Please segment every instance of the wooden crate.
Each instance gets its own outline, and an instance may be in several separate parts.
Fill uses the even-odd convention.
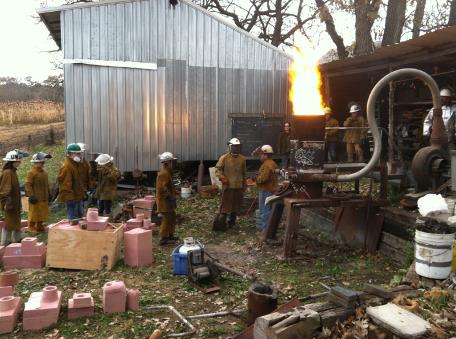
[[[54,225],[50,226],[48,233],[48,237],[46,261],[46,266],[55,268],[78,269],[84,270],[111,269],[116,263],[121,255],[121,247],[123,240],[123,229],[120,224],[110,224],[115,228],[109,228],[104,231],[89,231],[80,229],[75,227],[67,229],[56,227],[68,221],[64,220]]]

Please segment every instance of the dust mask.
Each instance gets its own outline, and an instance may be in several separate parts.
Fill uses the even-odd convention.
[[[75,156],[74,158],[73,156],[73,160],[78,163],[82,160],[81,159],[79,156]]]

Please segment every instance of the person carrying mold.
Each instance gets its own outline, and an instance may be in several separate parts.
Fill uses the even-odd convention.
[[[7,153],[3,160],[5,162],[0,177],[0,209],[4,215],[4,226],[2,230],[0,242],[1,246],[6,246],[13,242],[21,242],[21,210],[22,210],[20,189],[18,177],[16,172],[21,163],[22,155],[18,150],[14,150]]]
[[[107,154],[101,154],[94,160],[97,164],[98,182],[96,190],[96,197],[98,200],[98,212],[100,216],[105,215],[110,215],[112,208],[112,201],[116,198],[117,192],[117,184],[121,177],[120,171],[114,166],[113,161],[114,158]]]
[[[157,176],[156,183],[156,197],[157,211],[162,217],[159,234],[160,238],[160,245],[172,244],[178,241],[180,239],[175,236],[176,216],[176,191],[172,180],[173,166],[173,161],[177,160],[171,152],[165,152],[159,155],[159,158],[162,165],[161,169]]]
[[[28,218],[28,225],[29,231],[33,234],[44,231],[44,227],[43,223],[47,221],[49,213],[49,198],[50,194],[48,178],[48,174],[44,167],[46,159],[52,158],[52,156],[42,152],[38,152],[32,156],[31,162],[33,165],[32,169],[27,173],[25,186],[26,196],[28,196],[29,207]]]
[[[71,220],[82,218],[83,214],[82,203],[84,196],[84,192],[81,180],[78,166],[81,161],[81,150],[80,146],[74,143],[72,143],[67,145],[67,155],[62,166],[59,171],[57,179],[59,186],[59,201],[65,204],[68,219]]]
[[[215,167],[216,169],[216,174],[223,186],[219,213],[216,217],[213,224],[213,230],[220,231],[226,230],[227,226],[231,228],[236,226],[236,218],[240,211],[245,190],[247,186],[246,183],[246,158],[241,154],[241,145],[240,140],[236,138],[231,138],[228,143],[228,152],[220,157]]]

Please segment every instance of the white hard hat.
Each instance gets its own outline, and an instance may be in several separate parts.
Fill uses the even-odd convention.
[[[447,88],[443,88],[440,92],[440,96],[447,97],[452,97],[453,95],[452,96],[452,92],[451,90]]]
[[[95,160],[96,163],[101,166],[108,164],[108,163],[113,161],[114,158],[112,157],[108,154],[100,154]]]
[[[45,162],[46,159],[48,159],[52,158],[52,156],[43,152],[38,152],[32,156],[31,163]]]
[[[228,144],[231,145],[239,145],[241,144],[239,139],[237,138],[233,138],[229,140]]]
[[[350,107],[350,113],[357,112],[359,112],[361,110],[359,106],[360,105],[355,105],[357,104],[353,105]]]
[[[3,161],[15,162],[16,161],[21,161],[22,157],[22,155],[16,150],[12,150],[14,151],[9,151],[3,159]]]
[[[159,155],[160,162],[163,162],[172,160],[176,160],[178,158],[175,158],[173,154],[170,152],[165,152]]]
[[[89,146],[88,145],[84,143],[79,142],[76,144],[80,147],[82,152],[88,151],[89,150]]]
[[[266,154],[273,154],[273,150],[272,146],[268,145],[263,145],[261,148],[261,152],[265,153]]]

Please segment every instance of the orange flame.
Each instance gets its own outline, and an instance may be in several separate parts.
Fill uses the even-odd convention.
[[[318,68],[318,58],[315,51],[305,39],[300,34],[297,38],[293,47],[293,53],[294,59],[290,69],[290,78],[291,86],[289,96],[293,106],[293,115],[323,115],[324,104],[320,89],[322,85],[320,72]]]

